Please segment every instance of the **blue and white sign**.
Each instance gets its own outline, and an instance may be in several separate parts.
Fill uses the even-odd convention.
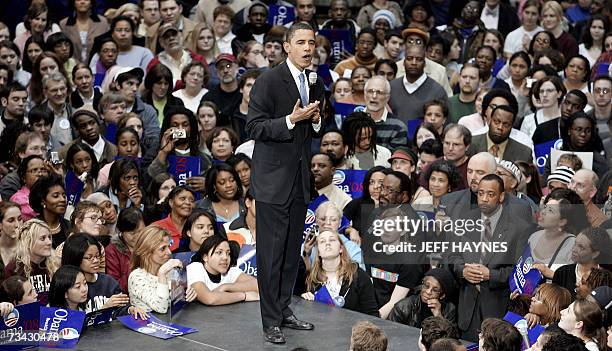
[[[8,351],[24,350],[37,348],[39,339],[35,337],[38,336],[40,309],[40,305],[37,301],[33,303],[17,306],[6,316],[0,320],[0,349]]]
[[[294,7],[290,6],[275,4],[270,4],[269,7],[268,24],[275,26],[282,26],[295,20],[295,12]]]
[[[530,346],[535,344],[539,336],[545,329],[542,325],[537,324],[532,328],[527,328],[527,333],[529,342],[529,346],[522,344],[522,350],[526,349]],[[527,321],[519,315],[511,312],[508,312],[502,319],[510,323],[516,327],[520,332],[520,328],[528,325]]]
[[[327,38],[330,42],[332,47],[332,52],[331,54],[333,63],[335,64],[339,63],[342,59],[342,54],[344,50],[352,54],[354,53],[354,45],[352,36],[351,32],[347,29],[336,29],[332,30],[328,29],[322,29],[318,31],[318,34],[323,36]]]
[[[166,322],[150,314],[147,320],[136,319],[131,315],[121,316],[117,318],[123,325],[130,329],[139,333],[162,339],[170,339],[175,337],[197,332],[197,329],[182,326],[172,323]]]
[[[43,334],[47,335],[51,337],[55,336],[59,336],[59,340],[55,341],[48,337],[45,341],[41,340],[40,347],[53,348],[70,349],[75,348],[79,340],[86,316],[85,312],[66,309],[40,306],[40,320],[39,331]]]
[[[552,149],[560,149],[562,144],[562,138],[557,140],[553,140],[539,144],[535,145],[534,148],[535,158],[536,158],[535,162],[540,174],[543,174],[546,163],[550,156]]]
[[[363,191],[363,182],[368,170],[355,170],[339,169],[334,172],[333,178],[333,184],[338,187],[346,193],[351,196],[352,199],[361,198]]]
[[[250,276],[257,277],[256,247],[254,245],[244,244],[241,249],[237,262],[237,266],[242,270],[242,272]]]
[[[518,290],[522,294],[533,295],[539,283],[542,279],[542,275],[539,270],[533,267],[534,262],[529,244],[527,246],[515,266],[509,280],[510,291]]]
[[[65,179],[65,189],[68,205],[75,206],[79,201],[85,185],[76,175],[73,171],[69,170],[66,174]]]

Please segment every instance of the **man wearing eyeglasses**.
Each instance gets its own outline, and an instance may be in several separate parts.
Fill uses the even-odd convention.
[[[584,204],[588,220],[592,227],[600,227],[604,222],[610,220],[604,214],[593,202],[593,200],[597,192],[597,187],[599,182],[599,178],[595,172],[584,168],[577,171],[570,181],[569,188],[570,189],[576,192],[583,202]]]
[[[366,111],[376,124],[376,144],[383,146],[391,150],[399,146],[405,146],[407,143],[407,126],[388,110],[386,106],[389,101],[391,88],[389,83],[384,77],[378,76],[374,76],[365,82],[365,91]]]
[[[606,153],[609,158],[612,154],[612,78],[604,75],[597,77],[589,87],[593,96],[595,103],[594,108],[588,113],[596,118],[599,135],[603,142]]]
[[[235,56],[228,54],[221,54],[217,56],[215,67],[219,79],[219,83],[212,86],[208,92],[203,97],[200,103],[206,101],[210,101],[216,104],[220,110],[220,120],[216,121],[218,125],[230,124],[231,118],[239,107],[242,100],[242,95],[240,92],[238,82],[236,78],[238,70],[238,65]]]

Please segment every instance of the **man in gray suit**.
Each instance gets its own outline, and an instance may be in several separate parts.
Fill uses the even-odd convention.
[[[488,152],[497,158],[512,161],[522,160],[531,163],[533,162],[533,150],[515,140],[510,138],[513,124],[516,117],[516,112],[510,105],[495,105],[490,116],[488,133],[473,136],[471,145],[468,151],[469,156],[481,152]]]
[[[477,185],[477,208],[466,212],[462,218],[476,220],[475,229],[460,236],[449,232],[447,236],[455,249],[448,256],[449,267],[460,284],[458,310],[458,324],[463,340],[478,341],[478,329],[485,318],[502,318],[505,314],[510,295],[508,282],[514,266],[521,254],[533,229],[532,223],[522,219],[520,206],[514,205],[510,195],[505,193],[503,181],[498,175],[490,174],[483,177]],[[458,245],[463,249],[457,250]]]

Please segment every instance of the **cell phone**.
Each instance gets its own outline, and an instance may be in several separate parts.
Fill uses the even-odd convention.
[[[55,151],[52,151],[51,154],[51,162],[54,166],[55,165],[62,163],[60,159],[59,158],[59,153]]]
[[[183,139],[187,137],[186,134],[186,130],[184,129],[174,129],[172,133],[172,138],[176,140],[177,139]]]

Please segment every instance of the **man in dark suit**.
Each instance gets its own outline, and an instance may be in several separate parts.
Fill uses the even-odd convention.
[[[251,190],[256,199],[256,224],[258,235],[257,261],[258,265],[258,280],[262,321],[266,341],[274,343],[285,343],[285,338],[280,326],[309,331],[315,327],[310,323],[298,320],[289,307],[298,266],[299,252],[308,202],[311,200],[310,152],[311,136],[321,131],[320,104],[323,100],[324,88],[322,80],[317,78],[315,83],[306,69],[310,65],[315,49],[315,37],[313,29],[307,23],[296,23],[289,28],[283,45],[288,57],[285,62],[263,73],[255,82],[251,92],[246,130],[250,137],[255,140],[251,185]]]
[[[480,152],[488,152],[497,158],[512,161],[522,160],[532,164],[533,158],[533,150],[517,141],[510,138],[513,124],[516,117],[516,113],[511,106],[505,105],[500,105],[493,108],[489,122],[488,133],[473,136],[468,152],[470,156]]]
[[[511,5],[501,2],[501,0],[486,0],[481,14],[481,18],[487,29],[496,29],[500,31],[504,37],[512,31],[519,27],[521,24],[517,15],[517,11]]]
[[[504,190],[503,180],[498,175],[490,174],[483,177],[478,184],[477,199],[478,208],[466,214],[461,218],[475,220],[477,224],[474,230],[460,236],[453,233],[447,234],[455,249],[449,256],[450,268],[460,283],[458,310],[458,324],[462,338],[471,341],[478,341],[478,329],[485,318],[502,318],[506,311],[510,295],[508,281],[514,266],[521,254],[532,231],[531,222],[524,221]],[[456,246],[462,247],[462,253]],[[471,250],[465,249],[470,246]],[[478,249],[476,245],[481,245]]]

